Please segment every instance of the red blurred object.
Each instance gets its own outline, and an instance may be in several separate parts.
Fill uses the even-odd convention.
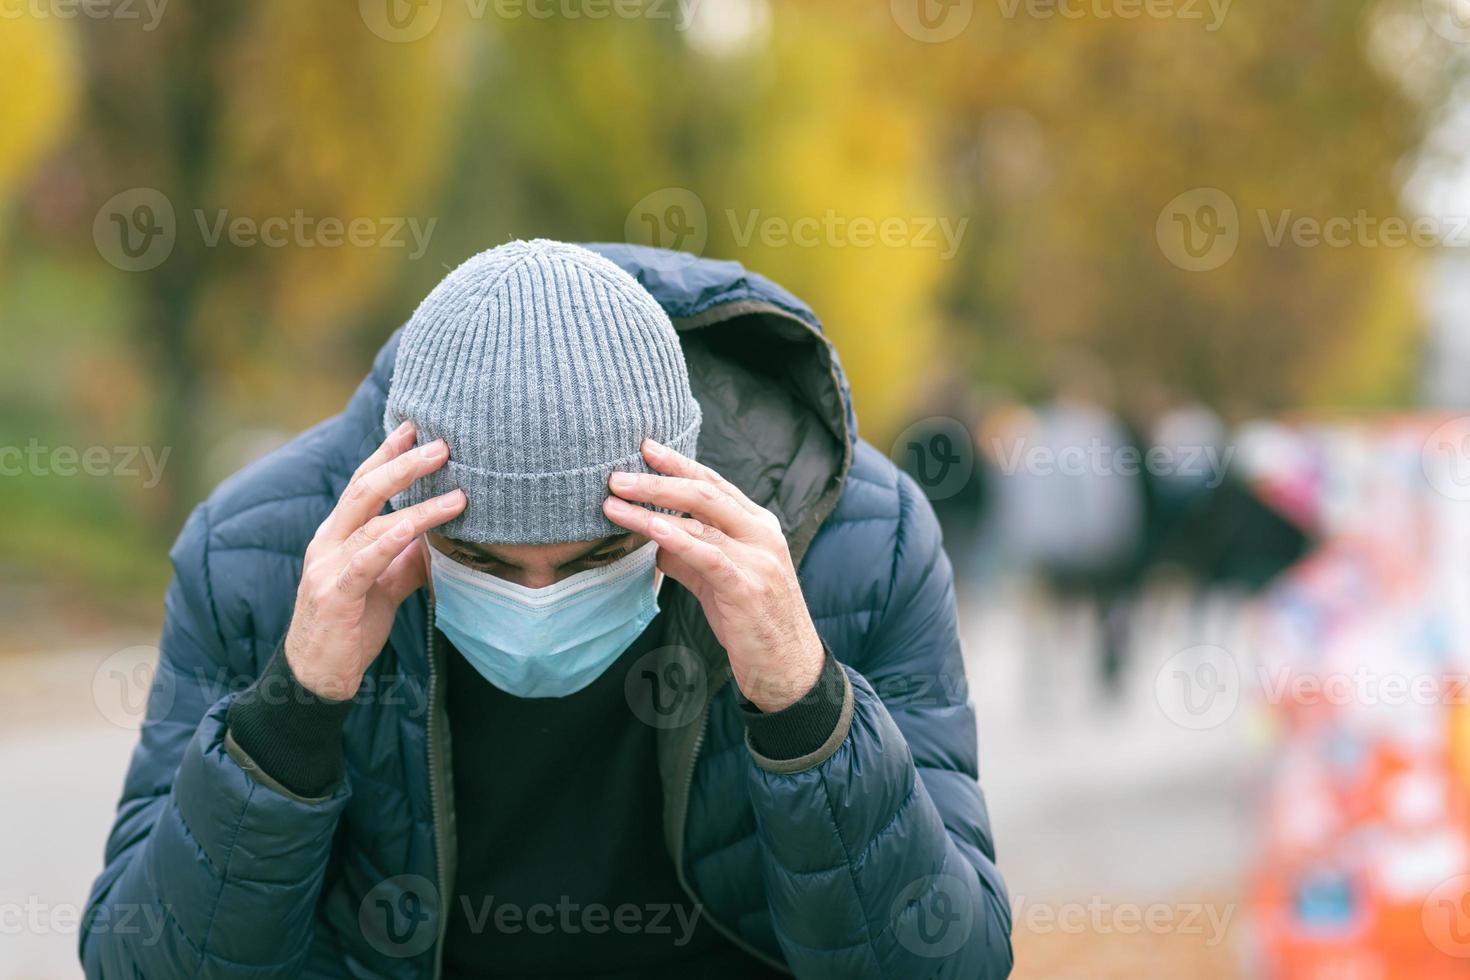
[[[1435,980],[1470,976],[1470,680],[1470,507],[1455,485],[1436,480],[1444,419],[1396,419],[1378,424],[1284,427],[1271,431],[1251,464],[1265,498],[1277,501],[1322,537],[1322,548],[1284,575],[1263,601],[1256,692],[1275,735],[1260,790],[1261,842],[1251,895],[1263,974],[1281,980]]]

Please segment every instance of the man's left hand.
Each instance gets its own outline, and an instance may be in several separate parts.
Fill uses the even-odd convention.
[[[658,544],[658,567],[697,596],[715,635],[728,654],[735,680],[746,698],[765,713],[779,711],[805,696],[817,683],[825,661],[823,647],[807,609],[785,537],[775,515],[748,499],[737,487],[711,469],[651,440],[645,440],[641,452],[655,474],[615,472],[608,481],[613,494],[603,503],[606,516],[618,525],[649,537]],[[645,503],[691,515],[684,517],[655,513],[635,503]]]

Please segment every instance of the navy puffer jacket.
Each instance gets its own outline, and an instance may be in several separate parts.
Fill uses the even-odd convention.
[[[648,288],[678,327],[704,420],[698,456],[782,519],[816,628],[846,671],[839,728],[821,750],[795,762],[764,759],[747,746],[727,662],[692,596],[669,581],[663,596],[669,631],[653,676],[669,684],[629,704],[658,729],[665,840],[682,884],[721,932],[752,953],[803,978],[996,978],[1010,971],[1010,916],[977,777],[976,721],[965,684],[950,572],[932,510],[915,485],[856,434],[849,393],[835,353],[809,310],[785,290],[737,265],[625,245],[594,245]],[[288,627],[305,547],[357,466],[382,439],[383,403],[394,360],[395,334],[344,412],[320,424],[225,482],[193,513],[176,544],[157,674],[81,939],[81,959],[92,978],[436,977],[456,843],[441,644],[435,644],[424,591],[406,600],[345,724],[346,778],[330,795],[312,800],[289,795],[224,744],[230,698],[262,672]],[[124,920],[157,922],[164,932],[121,928]]]

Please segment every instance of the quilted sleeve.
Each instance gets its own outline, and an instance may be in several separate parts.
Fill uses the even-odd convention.
[[[1002,978],[1012,965],[1008,897],[995,863],[987,812],[978,783],[975,715],[969,702],[957,630],[952,575],[932,509],[908,476],[899,474],[900,514],[893,546],[892,586],[870,634],[863,674],[845,665],[839,725],[821,749],[799,760],[772,760],[752,751],[748,783],[756,814],[768,899],[780,945],[797,978]]]
[[[225,747],[231,673],[214,608],[209,573],[207,503],[192,514],[171,554],[175,573],[169,590],[157,672],[105,853],[105,867],[92,888],[79,943],[85,975],[93,980],[290,977],[300,972],[310,945],[316,906],[338,818],[348,795],[344,784],[318,799],[304,799],[283,794],[250,777]]]

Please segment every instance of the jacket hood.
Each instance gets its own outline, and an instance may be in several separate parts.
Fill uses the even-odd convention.
[[[696,455],[780,519],[797,562],[840,496],[858,434],[849,387],[836,353],[810,308],[782,287],[732,261],[704,259],[669,250],[618,243],[584,243],[632,275],[665,309],[679,334],[693,392],[704,418]],[[400,327],[377,353],[372,372],[354,398],[380,419],[402,331]]]

